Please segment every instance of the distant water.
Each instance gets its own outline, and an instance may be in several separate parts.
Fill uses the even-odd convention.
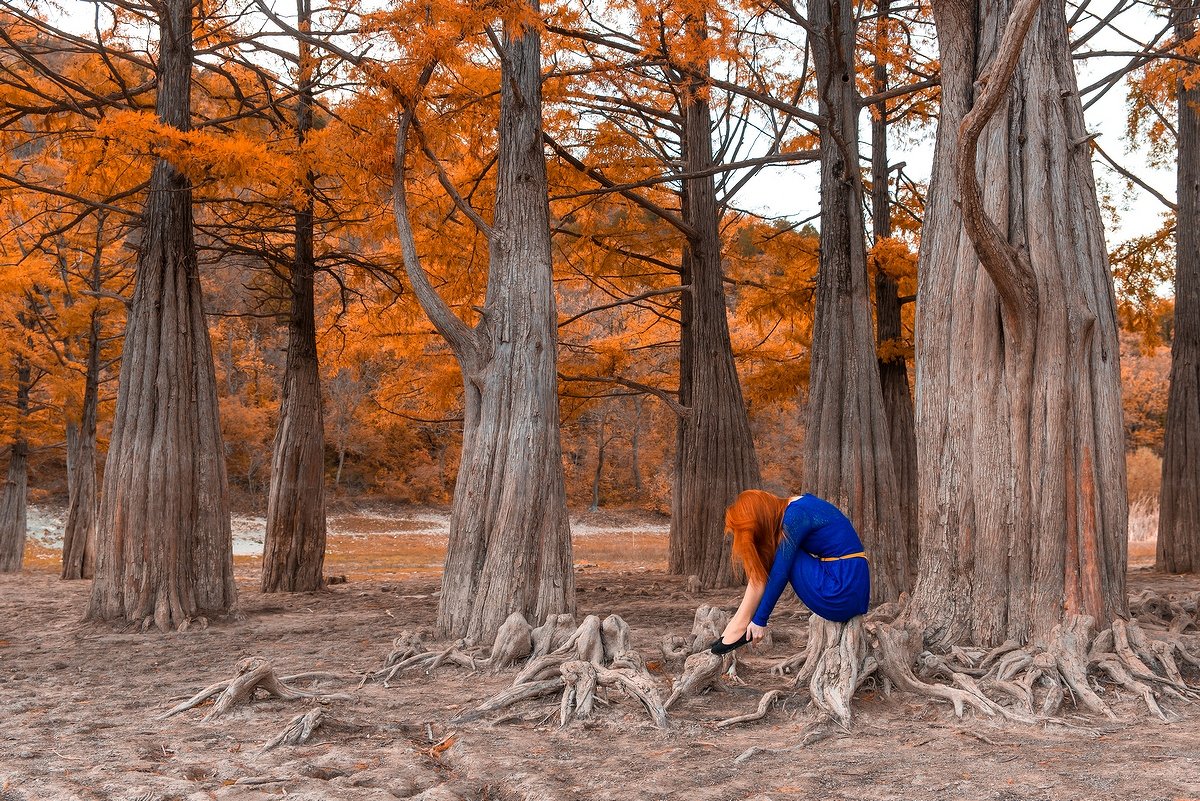
[[[332,536],[356,537],[409,535],[446,537],[449,526],[449,514],[441,509],[397,507],[393,509],[368,509],[350,513],[331,514],[328,519],[328,533]],[[28,537],[46,548],[61,549],[65,524],[66,509],[62,507],[29,505],[27,516]],[[595,522],[596,515],[588,515],[586,520],[572,519],[572,533],[574,537],[593,537],[636,532],[653,535],[667,534],[669,526],[663,521],[649,522],[643,519]],[[261,556],[265,535],[265,516],[234,514],[231,519],[234,555]]]

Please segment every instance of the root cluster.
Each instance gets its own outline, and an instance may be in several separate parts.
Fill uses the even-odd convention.
[[[1147,592],[1133,599],[1131,609],[1149,620],[1145,629],[1138,620],[1117,620],[1108,628],[1096,634],[1092,617],[1074,615],[1054,629],[1048,643],[1038,646],[1007,642],[991,650],[955,647],[939,652],[924,649],[921,623],[905,616],[892,620],[899,608],[883,608],[840,625],[812,615],[805,651],[776,666],[777,674],[794,673],[793,687],[807,690],[815,706],[829,719],[845,727],[852,719],[851,698],[869,677],[878,677],[886,694],[896,689],[950,703],[960,718],[968,708],[981,715],[1028,723],[1057,716],[1068,699],[1074,706],[1116,720],[1113,703],[1124,694],[1137,699],[1158,719],[1169,719],[1162,703],[1200,701],[1200,690],[1186,682],[1179,663],[1200,667],[1200,658],[1186,632],[1196,626],[1197,598],[1166,598]]]
[[[431,650],[425,646],[419,633],[406,630],[393,640],[393,645],[382,668],[364,677],[360,686],[370,679],[381,680],[385,687],[402,671],[415,668],[423,668],[426,673],[431,673],[444,664],[452,664],[472,670],[477,670],[479,660],[475,655],[466,651],[466,643],[462,640],[458,640],[448,647],[440,650]]]
[[[629,626],[620,616],[612,615],[603,620],[591,614],[576,628],[571,615],[551,615],[541,627],[533,628],[518,614],[514,613],[497,634],[489,660],[494,669],[515,664],[527,657],[510,688],[455,718],[454,723],[471,721],[524,701],[561,693],[558,706],[560,725],[592,717],[597,703],[607,703],[610,699],[598,696],[598,690],[614,690],[639,702],[655,726],[665,729],[668,725],[665,706],[641,656],[629,646]]]

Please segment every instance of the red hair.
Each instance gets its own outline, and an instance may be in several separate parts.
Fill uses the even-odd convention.
[[[766,491],[758,490],[746,490],[741,493],[727,509],[725,515],[725,528],[733,534],[733,555],[742,565],[748,578],[761,583],[765,582],[774,558],[782,530],[782,518],[789,501]]]

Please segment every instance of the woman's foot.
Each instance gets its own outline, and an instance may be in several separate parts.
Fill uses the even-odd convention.
[[[709,649],[715,654],[719,655],[727,653],[743,646],[750,642],[749,638],[744,634],[738,640],[731,642],[726,642],[723,637],[714,641]]]

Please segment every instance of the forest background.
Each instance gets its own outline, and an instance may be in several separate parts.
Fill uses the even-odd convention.
[[[5,12],[3,39],[11,47],[35,48],[54,67],[53,75],[6,55],[0,94],[0,443],[26,443],[32,503],[67,503],[69,444],[79,437],[93,374],[98,467],[110,432],[141,206],[154,157],[166,156],[194,181],[202,281],[215,361],[223,438],[233,505],[246,512],[265,509],[286,353],[292,216],[307,175],[316,188],[315,317],[325,415],[326,475],[331,499],[443,505],[451,500],[461,443],[462,399],[459,367],[407,288],[388,200],[393,121],[378,85],[328,53],[308,52],[301,68],[295,45],[251,4],[206,4],[193,97],[196,130],[182,135],[154,122],[144,22],[123,7],[77,3],[38,14]],[[577,159],[550,158],[564,471],[572,507],[634,507],[669,513],[676,430],[670,399],[678,384],[679,237],[646,204],[676,205],[678,150],[662,96],[627,68],[595,57],[577,37],[549,32],[544,47],[548,63],[545,124],[549,135]],[[765,80],[794,88],[797,105],[809,95],[807,54],[788,46],[782,21],[737,11],[716,19],[710,56],[731,86],[712,88],[722,232],[731,335],[765,487],[799,492],[818,242],[815,166],[793,155],[816,148],[813,126],[736,88]],[[1074,44],[1085,107],[1101,135],[1094,149],[1121,315],[1125,425],[1134,539],[1154,533],[1170,365],[1174,223],[1168,200],[1153,190],[1175,158],[1168,112],[1177,64],[1145,57],[1170,37],[1151,12],[1120,0],[1109,7],[1067,5],[1080,34]],[[421,252],[443,295],[468,318],[484,291],[486,245],[437,184],[446,176],[486,210],[494,107],[469,100],[488,97],[495,76],[467,57],[437,119],[427,121],[428,148],[409,189]],[[911,301],[937,94],[929,10],[915,5],[891,13],[885,28],[864,12],[862,93],[870,95],[871,65],[884,64],[896,83],[917,87],[889,101],[886,137],[895,161],[888,187],[895,230],[873,245],[868,269],[895,279],[900,297]],[[351,6],[317,13],[317,23],[386,52],[399,24],[385,13]],[[302,69],[312,72],[316,112],[309,140],[297,143],[292,89]],[[904,358],[911,371],[913,303],[905,303],[900,336],[879,341],[880,359]],[[551,26],[585,28],[591,4],[571,4],[552,11]],[[60,27],[121,56],[49,34]],[[626,15],[646,10],[638,3],[612,6]],[[604,172],[607,192],[589,171]]]

